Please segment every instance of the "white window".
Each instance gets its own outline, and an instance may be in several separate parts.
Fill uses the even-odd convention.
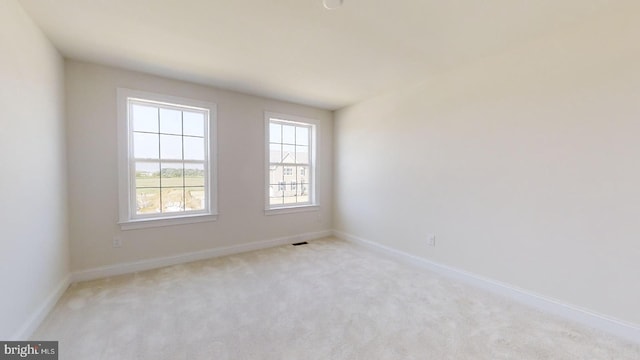
[[[316,143],[317,121],[298,117],[265,112],[267,158],[266,183],[266,210],[273,210],[291,208],[307,208],[317,206],[316,180]],[[288,183],[290,186],[281,186]]]
[[[216,208],[215,126],[216,104],[118,88],[119,125],[120,225],[125,229],[215,220]]]

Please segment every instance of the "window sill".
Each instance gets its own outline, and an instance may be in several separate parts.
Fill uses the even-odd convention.
[[[265,209],[265,215],[272,215],[289,214],[294,213],[305,212],[318,211],[320,208],[320,206],[316,204],[312,205],[308,205],[296,206],[276,208],[269,209]]]
[[[121,230],[130,230],[148,228],[160,227],[196,223],[217,221],[217,214],[200,214],[198,215],[194,215],[175,217],[145,219],[139,219],[119,222]]]

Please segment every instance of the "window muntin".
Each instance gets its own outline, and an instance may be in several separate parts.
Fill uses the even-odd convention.
[[[278,116],[267,114],[268,167],[267,182],[267,209],[272,209],[301,206],[314,205],[314,177],[315,124],[291,120],[286,116]]]
[[[119,89],[121,133],[126,140],[121,141],[121,175],[120,187],[121,193],[120,224],[139,221],[183,218],[207,215],[215,215],[215,179],[211,175],[215,170],[215,166],[211,143],[215,127],[215,105],[213,104],[123,89]]]

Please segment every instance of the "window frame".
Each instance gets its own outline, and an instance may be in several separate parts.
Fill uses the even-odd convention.
[[[318,181],[318,156],[317,152],[319,140],[319,135],[320,122],[317,120],[299,116],[291,115],[268,111],[265,111],[264,115],[265,133],[265,178],[264,182],[265,186],[265,214],[270,215],[319,210]],[[309,193],[309,201],[305,203],[282,204],[270,205],[270,169],[271,165],[270,156],[270,125],[273,120],[278,123],[287,123],[293,125],[299,125],[309,127],[310,131],[309,138],[309,161],[308,165]],[[283,185],[285,188],[291,185],[285,181]]]
[[[119,219],[118,223],[123,231],[124,230],[213,221],[217,220],[217,105],[209,102],[123,88],[117,88],[118,125],[118,172],[119,194]],[[208,124],[205,122],[205,158],[204,162],[205,174],[205,209],[200,211],[148,214],[141,215],[137,214],[135,209],[136,199],[135,173],[134,169],[136,162],[133,153],[133,128],[130,119],[130,104],[139,102],[154,103],[164,108],[204,110],[208,112]],[[185,164],[185,159],[174,161]]]

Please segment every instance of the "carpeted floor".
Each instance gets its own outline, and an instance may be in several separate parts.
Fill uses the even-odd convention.
[[[286,246],[77,284],[69,288],[54,310],[34,335],[33,340],[60,340],[60,359],[232,359],[317,360],[348,359],[612,359],[640,359],[640,346],[589,330],[417,268],[388,259],[352,244],[333,239],[324,239],[302,246]]]

